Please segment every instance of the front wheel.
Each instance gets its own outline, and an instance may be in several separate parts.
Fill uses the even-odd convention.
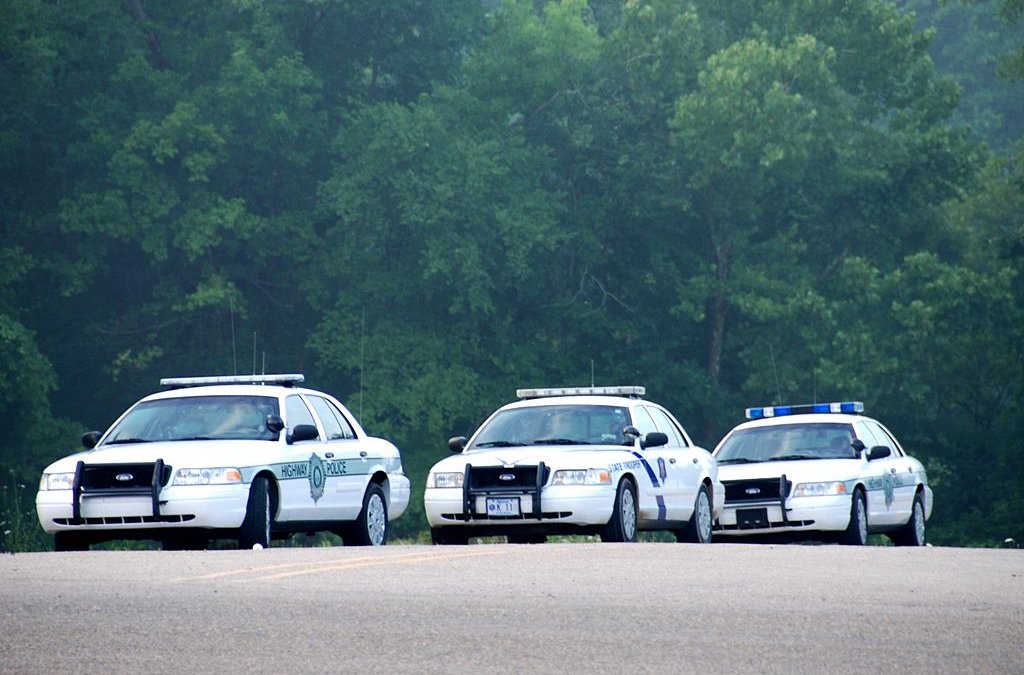
[[[343,537],[343,544],[351,546],[379,546],[387,544],[388,528],[388,519],[386,498],[382,487],[376,483],[370,483],[364,496],[362,508],[355,522],[351,527],[348,536]]]
[[[605,542],[636,542],[638,524],[636,490],[631,480],[623,479],[619,484],[616,494],[611,518],[601,533],[601,539]]]
[[[705,544],[710,542],[712,537],[712,523],[711,502],[706,484],[702,484],[698,493],[695,503],[694,511],[689,522],[685,528],[676,532],[677,541],[681,542]]]
[[[839,543],[846,545],[853,545],[862,546],[867,544],[868,534],[868,527],[866,507],[866,503],[863,491],[859,488],[854,491],[851,506],[851,512],[850,521],[848,527],[844,532],[840,534]]]
[[[924,546],[926,541],[924,508],[922,495],[918,493],[914,498],[911,515],[906,525],[889,535],[892,542],[897,546]]]
[[[271,515],[269,486],[268,479],[264,476],[255,477],[251,484],[246,514],[242,524],[239,530],[238,545],[240,549],[269,548],[271,537]]]

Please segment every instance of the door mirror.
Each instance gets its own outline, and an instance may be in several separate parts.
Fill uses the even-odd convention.
[[[877,460],[882,458],[889,457],[892,453],[891,449],[886,446],[875,446],[870,449],[867,457],[869,461]]]
[[[647,448],[663,446],[667,444],[668,438],[666,434],[662,432],[650,432],[645,437],[642,444],[642,448]]]
[[[93,449],[96,445],[101,435],[100,431],[91,431],[84,433],[81,439],[82,445],[87,449]]]
[[[266,423],[266,427],[271,433],[278,434],[283,430],[285,426],[282,418],[278,415],[274,414],[267,415]]]
[[[468,439],[464,436],[457,436],[449,439],[448,446],[452,453],[461,453],[465,449]]]
[[[295,426],[288,440],[289,443],[318,439],[319,435],[317,428],[313,425],[305,424],[300,424]]]

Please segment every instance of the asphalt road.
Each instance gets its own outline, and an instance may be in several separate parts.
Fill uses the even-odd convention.
[[[477,545],[465,547],[391,546],[378,549],[331,548],[271,549],[262,551],[33,553],[0,556],[0,673],[265,673],[825,673],[838,671],[900,673],[1024,673],[1024,550],[854,548],[834,546],[630,544]]]

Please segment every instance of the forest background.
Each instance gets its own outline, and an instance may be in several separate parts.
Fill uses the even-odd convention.
[[[467,433],[522,386],[639,384],[676,414],[697,442],[710,449],[753,405],[860,399],[925,464],[937,499],[928,537],[938,545],[993,546],[1024,539],[1024,278],[1024,64],[1020,32],[1024,0],[934,2],[930,0],[497,0],[119,1],[0,0],[0,417],[10,423],[0,450],[0,549],[10,551],[50,547],[35,521],[33,499],[40,472],[50,461],[76,450],[83,431],[102,428],[166,376],[293,371],[347,403],[368,431],[398,444],[415,489],[410,512],[394,524],[393,536],[423,539],[422,488],[428,466],[447,454],[446,438]]]

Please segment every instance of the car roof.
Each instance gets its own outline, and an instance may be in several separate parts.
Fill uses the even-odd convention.
[[[791,424],[852,424],[857,421],[867,420],[876,421],[871,418],[858,414],[830,413],[809,413],[803,414],[789,415],[751,420],[736,425],[733,430],[737,430],[769,426],[777,426]]]
[[[646,403],[657,405],[642,399],[603,395],[569,395],[567,396],[557,396],[533,398],[512,402],[505,405],[499,409],[515,409],[556,405],[589,405],[631,407],[639,404]]]
[[[150,394],[142,399],[143,401],[204,396],[219,396],[236,395],[272,397],[276,398],[293,394],[327,395],[311,389],[297,387],[273,385],[249,384],[229,384],[227,385],[212,385],[175,388]]]

